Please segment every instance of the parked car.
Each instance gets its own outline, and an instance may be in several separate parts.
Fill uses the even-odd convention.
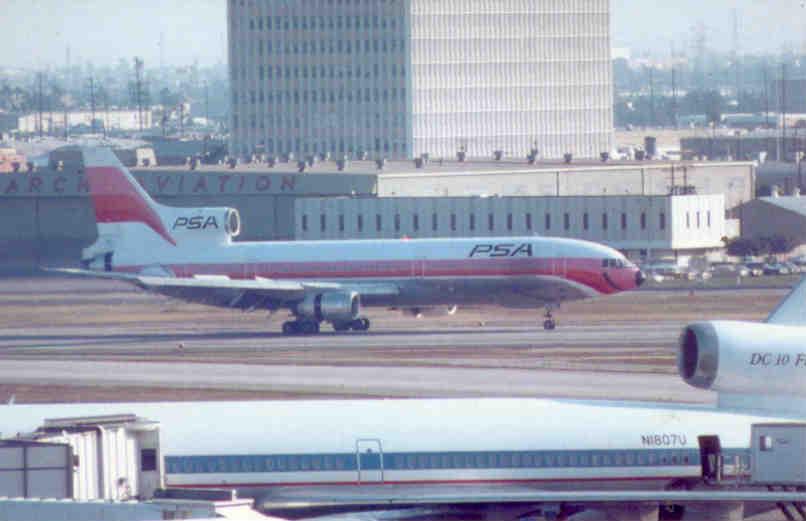
[[[750,262],[746,264],[746,266],[750,272],[750,277],[759,277],[764,275],[764,270],[765,264],[761,262]]]
[[[791,272],[784,264],[780,263],[768,263],[763,265],[763,273],[766,275],[787,275]]]
[[[682,267],[672,262],[650,262],[642,264],[641,268],[649,277],[661,276],[663,278],[683,278],[686,272]]]
[[[789,261],[797,266],[803,271],[806,266],[806,256],[799,256],[793,258]]]
[[[784,266],[789,270],[789,273],[793,274],[797,274],[802,272],[803,270],[801,267],[793,262],[787,261],[780,263]]]
[[[716,277],[746,277],[751,275],[750,269],[744,265],[727,262],[720,262],[716,263],[712,263],[710,269],[711,273]]]

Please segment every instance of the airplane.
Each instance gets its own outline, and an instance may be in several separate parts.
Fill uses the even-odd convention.
[[[507,307],[545,306],[545,330],[557,327],[552,312],[561,302],[612,294],[637,288],[646,280],[644,274],[620,252],[600,244],[580,240],[534,237],[268,242],[234,242],[241,229],[239,212],[231,208],[178,208],[155,203],[108,147],[81,149],[98,231],[98,240],[82,252],[82,269],[55,270],[67,273],[120,279],[147,290],[189,301],[245,310],[266,309],[272,311],[288,309],[295,318],[282,324],[283,334],[317,334],[322,322],[329,322],[336,331],[368,331],[371,322],[362,313],[364,307],[379,306],[402,309],[415,315],[442,305],[451,313],[457,304],[496,304]]]
[[[748,483],[753,451],[752,427],[759,424],[790,425],[806,417],[803,341],[806,323],[806,277],[762,323],[707,321],[687,325],[680,337],[677,362],[679,374],[687,383],[719,394],[715,406],[560,399],[464,399],[155,403],[42,405],[0,405],[0,424],[5,432],[31,432],[46,418],[135,414],[160,423],[165,486],[172,488],[230,488],[255,499],[263,511],[290,519],[350,513],[362,512],[373,519],[438,516],[502,521],[537,517],[572,521],[736,519],[779,508],[778,502],[806,503],[804,490],[774,490]],[[727,486],[715,487],[704,479],[704,469],[720,459],[722,473],[731,480]]]

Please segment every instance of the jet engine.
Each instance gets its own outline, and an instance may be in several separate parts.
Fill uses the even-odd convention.
[[[358,293],[354,292],[328,292],[307,296],[297,307],[297,312],[301,315],[313,318],[319,321],[338,322],[348,322],[358,318],[360,314],[360,297]]]
[[[241,233],[241,219],[237,209],[229,208],[171,208],[175,211],[168,219],[169,232],[182,240],[205,239],[217,239],[223,242],[227,242]]]
[[[695,387],[728,393],[778,395],[806,395],[806,347],[803,328],[762,323],[723,321],[696,322],[686,327],[681,334],[677,362],[679,374],[689,384]]]

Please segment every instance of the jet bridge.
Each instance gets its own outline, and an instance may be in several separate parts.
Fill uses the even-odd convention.
[[[87,500],[112,500],[147,499],[153,497],[155,490],[163,487],[162,457],[160,451],[159,424],[129,414],[105,416],[48,419],[36,431],[0,441],[0,496],[27,498],[44,498]]]

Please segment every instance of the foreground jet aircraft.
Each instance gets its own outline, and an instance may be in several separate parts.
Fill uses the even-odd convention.
[[[83,252],[83,270],[61,270],[72,273],[117,278],[154,292],[194,302],[241,309],[289,309],[296,319],[283,323],[284,334],[318,334],[321,322],[329,322],[336,331],[369,330],[370,322],[362,313],[364,305],[406,309],[414,314],[435,307],[451,308],[457,304],[496,304],[506,307],[546,306],[545,329],[554,329],[556,324],[551,313],[561,302],[617,293],[641,286],[645,275],[618,251],[588,241],[533,237],[411,240],[256,242],[233,242],[241,230],[238,211],[230,208],[180,208],[155,203],[108,148],[83,149],[84,164],[98,227],[98,241]]]
[[[164,485],[173,488],[232,488],[258,499],[258,506],[280,517],[327,519],[331,521],[418,521],[429,519],[520,521],[539,518],[580,521],[736,520],[793,503],[800,513],[806,494],[802,489],[767,489],[764,483],[748,484],[750,471],[763,466],[754,458],[762,452],[769,466],[803,470],[805,463],[801,438],[752,436],[753,428],[798,428],[806,416],[806,353],[806,280],[770,316],[766,324],[718,321],[693,323],[682,332],[678,354],[678,369],[685,382],[718,393],[717,406],[584,400],[520,399],[363,400],[32,405],[0,405],[0,424],[4,433],[31,432],[47,419],[87,417],[101,422],[106,415],[133,415],[160,422]],[[121,476],[135,483],[139,466],[121,466]],[[729,482],[718,486],[709,481],[722,474]],[[106,487],[114,487],[117,479],[105,477]]]

